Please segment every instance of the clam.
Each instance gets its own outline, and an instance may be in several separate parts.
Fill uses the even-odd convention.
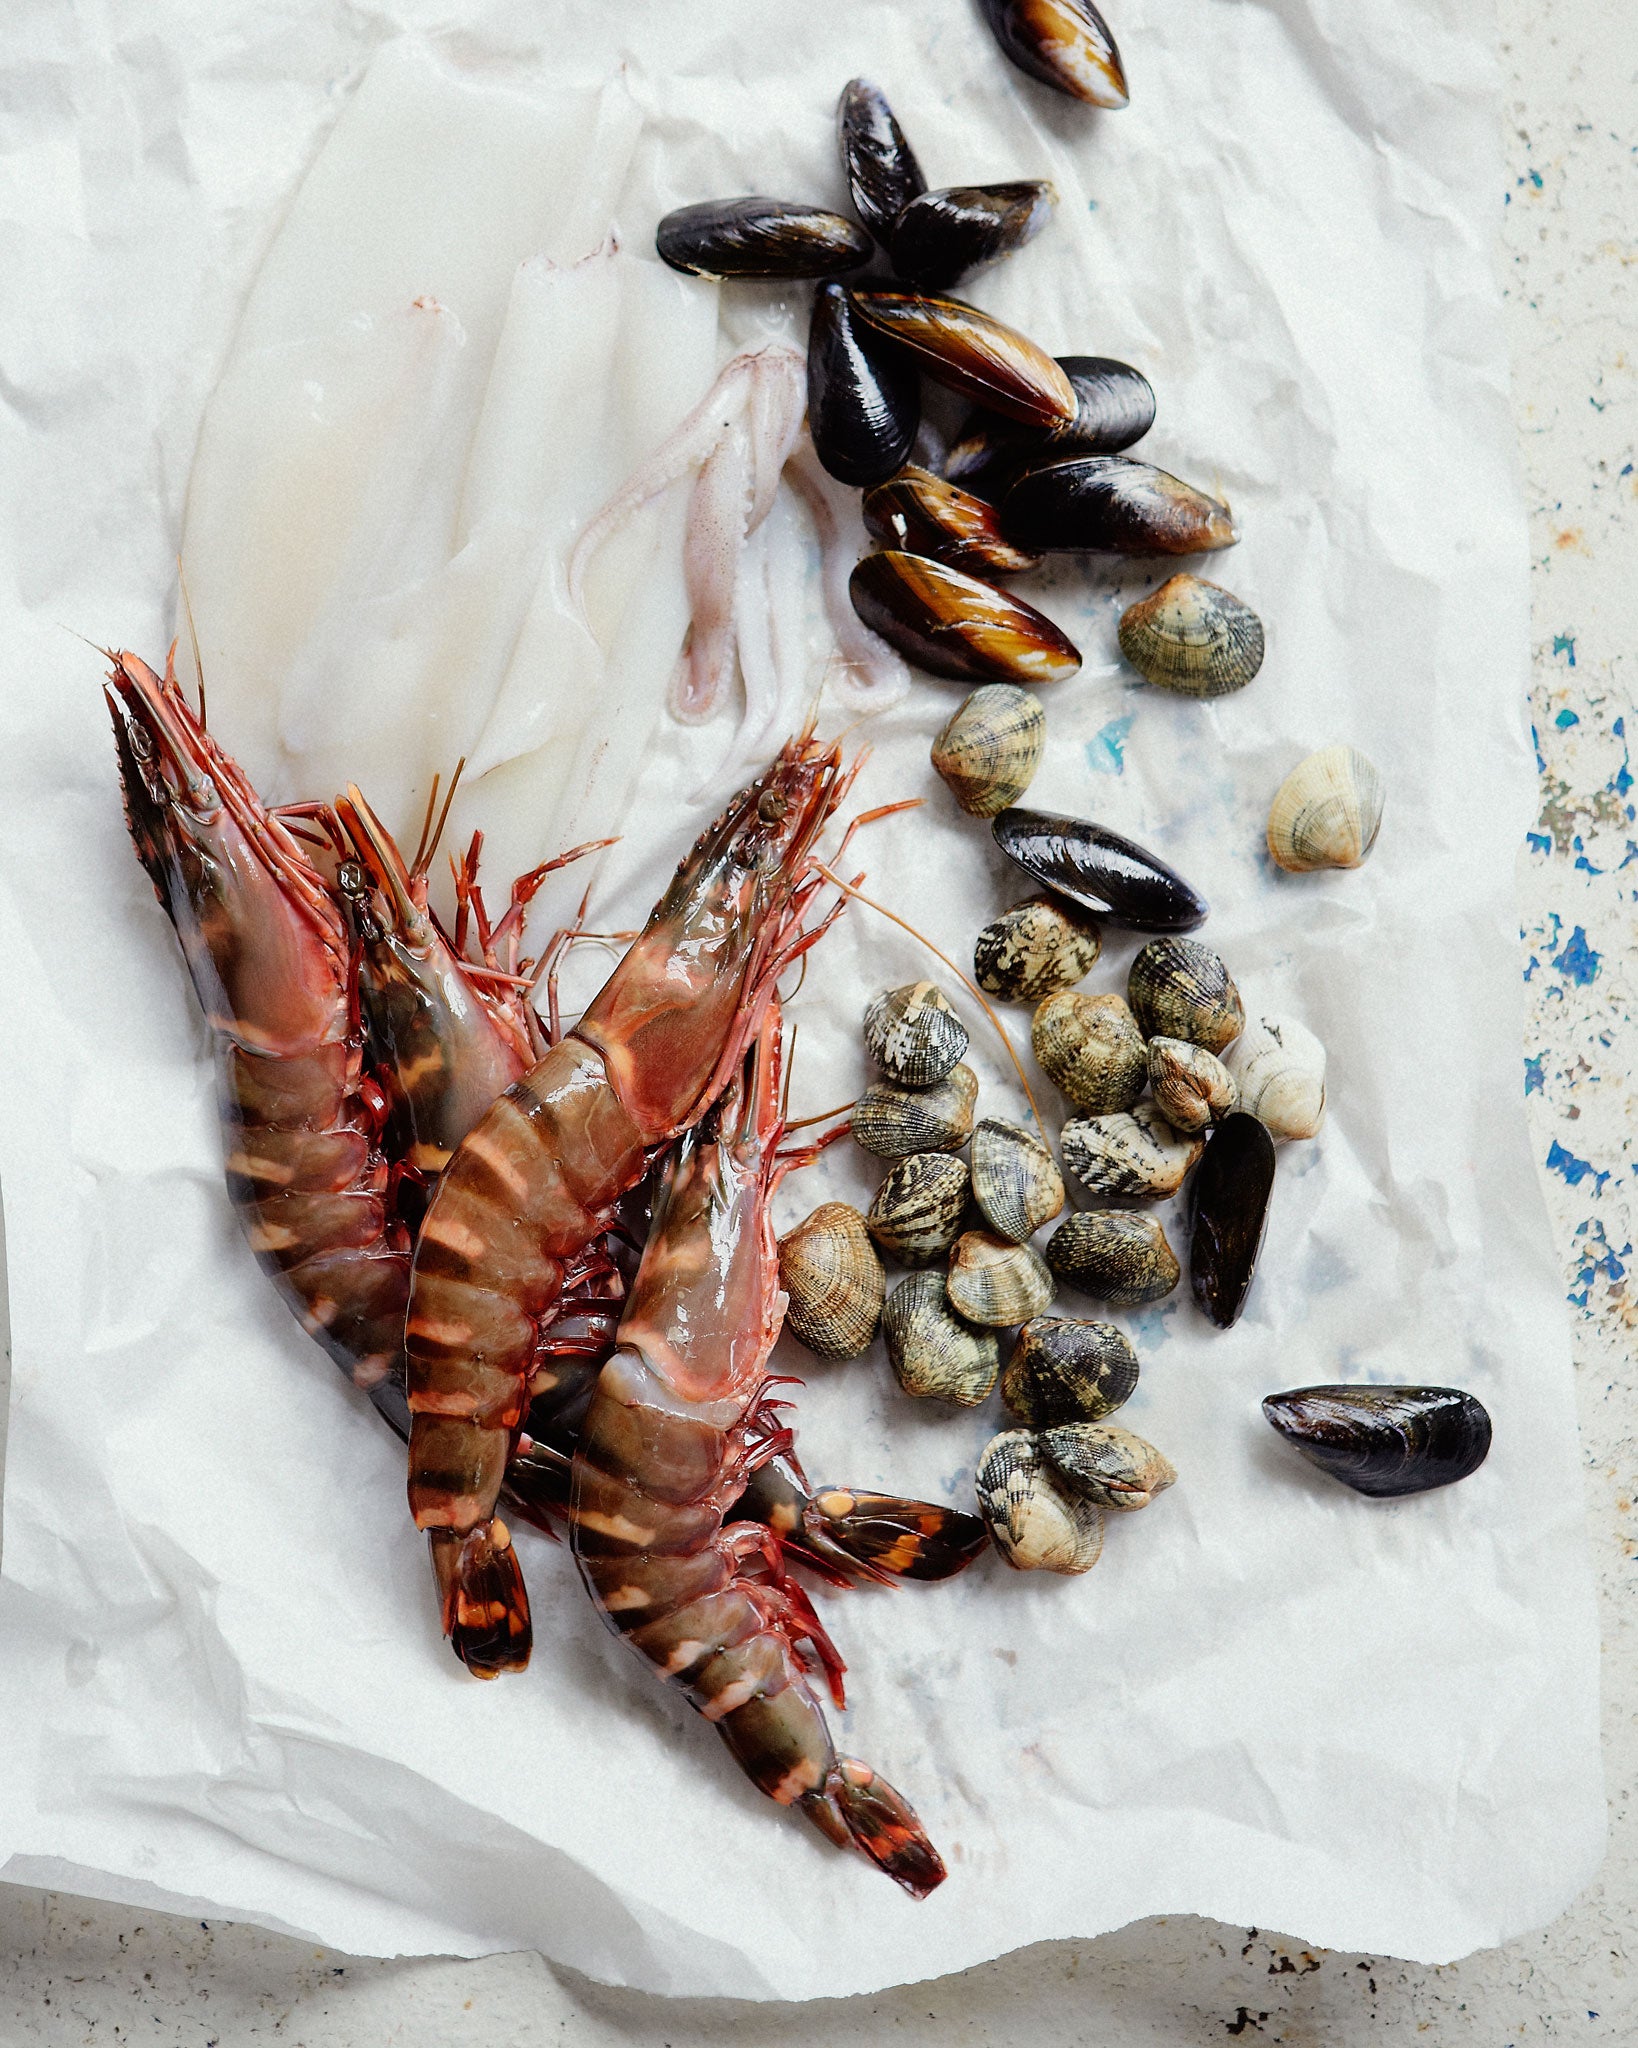
[[[1036,881],[1081,910],[1106,921],[1144,932],[1191,931],[1209,915],[1207,902],[1182,877],[1146,849],[1094,821],[1012,807],[996,817],[991,830],[1002,851]]]
[[[980,1455],[975,1476],[979,1505],[997,1551],[1013,1568],[1075,1574],[1089,1570],[1097,1561],[1103,1545],[1104,1516],[1095,1505],[1070,1489],[1046,1461],[1036,1438],[1027,1430],[1009,1430],[995,1436]]]
[[[974,979],[985,992],[1010,1001],[1036,1002],[1083,979],[1101,953],[1101,936],[1096,925],[1043,896],[1024,900],[984,927],[974,944]]]
[[[982,0],[984,15],[1005,56],[1029,75],[1072,97],[1101,108],[1118,109],[1128,105],[1128,88],[1118,49],[1105,21],[1090,0]]]
[[[954,299],[871,287],[855,293],[856,308],[867,321],[911,353],[928,377],[1014,419],[1043,428],[1074,419],[1076,411],[1075,392],[1064,370],[1033,341],[989,315]]]
[[[1262,1122],[1241,1110],[1226,1116],[1213,1133],[1194,1183],[1190,1251],[1191,1288],[1197,1305],[1220,1328],[1229,1328],[1239,1319],[1249,1292],[1263,1238],[1274,1177],[1275,1157],[1273,1140]]]
[[[925,1088],[944,1079],[968,1049],[969,1034],[946,996],[935,984],[924,980],[880,992],[867,1007],[862,1030],[867,1051],[889,1079],[909,1088]]]
[[[944,1399],[965,1407],[980,1405],[994,1389],[1000,1366],[999,1340],[993,1330],[970,1327],[951,1311],[943,1276],[935,1271],[913,1272],[891,1292],[882,1315],[882,1328],[891,1364],[903,1390],[912,1396]]]
[[[1176,1287],[1181,1269],[1161,1226],[1150,1213],[1107,1209],[1085,1211],[1068,1217],[1048,1242],[1045,1257],[1050,1268],[1061,1280],[1087,1294],[1120,1307],[1135,1307],[1164,1298]]]
[[[1067,990],[1046,998],[1034,1013],[1031,1035],[1034,1054],[1042,1069],[1076,1107],[1093,1114],[1130,1109],[1143,1092],[1147,1081],[1147,1055],[1143,1037],[1124,999],[1114,994],[1091,995]]]
[[[956,1150],[971,1136],[978,1083],[973,1070],[959,1061],[942,1081],[924,1089],[906,1089],[891,1083],[875,1083],[863,1090],[851,1111],[850,1126],[853,1138],[865,1150],[883,1158],[896,1159],[918,1152]]]
[[[1380,828],[1385,789],[1378,769],[1358,748],[1339,743],[1312,754],[1290,772],[1274,797],[1266,829],[1269,852],[1280,868],[1299,873],[1328,868],[1351,869],[1360,866],[1373,848]]]
[[[959,1234],[970,1191],[968,1166],[948,1152],[912,1154],[897,1163],[884,1180],[866,1216],[867,1227],[882,1253],[904,1265],[924,1265],[945,1257]]]
[[[1135,1389],[1139,1375],[1139,1361],[1127,1337],[1111,1323],[1044,1317],[1034,1318],[1022,1327],[1001,1378],[1001,1396],[1009,1409],[1027,1423],[1039,1427],[1058,1423],[1099,1420],[1120,1408]]]
[[[1223,1062],[1205,1048],[1188,1041],[1159,1036],[1148,1042],[1149,1080],[1158,1110],[1177,1131],[1195,1135],[1225,1116],[1239,1104],[1239,1092],[1235,1080]]]
[[[872,240],[858,226],[838,215],[810,205],[758,196],[748,196],[697,203],[670,212],[660,221],[656,234],[656,252],[673,269],[713,278],[780,279],[829,277],[857,268],[870,258]]]
[[[1264,659],[1265,641],[1261,619],[1240,599],[1220,586],[1185,573],[1172,577],[1151,595],[1129,607],[1120,620],[1118,640],[1126,659],[1151,683],[1205,700],[1241,689],[1255,677]]]
[[[886,1290],[884,1268],[858,1211],[843,1202],[824,1203],[778,1242],[779,1281],[788,1298],[785,1325],[806,1347],[824,1358],[843,1359],[859,1356],[874,1340]]]
[[[1245,1021],[1241,997],[1221,958],[1209,946],[1188,937],[1166,936],[1146,943],[1135,956],[1128,973],[1128,1001],[1145,1038],[1163,1037],[1191,1041],[1219,1054],[1240,1034]]]
[[[1003,416],[980,409],[970,415],[946,459],[945,475],[992,499],[1001,496],[1028,463],[1070,454],[1117,453],[1139,440],[1152,426],[1157,406],[1150,382],[1132,366],[1116,359],[1065,355],[1056,359],[1076,394],[1075,419],[1049,430],[1028,429]]]
[[[990,577],[1023,572],[1037,565],[1041,557],[1016,548],[1003,536],[995,510],[989,503],[919,466],[909,465],[867,493],[863,505],[864,526],[883,545],[923,556],[975,575]]]
[[[1225,1064],[1238,1090],[1240,1107],[1259,1119],[1277,1139],[1302,1140],[1315,1137],[1323,1122],[1326,1104],[1324,1046],[1301,1023],[1268,1016],[1254,1017],[1226,1057]]]
[[[1008,489],[1002,504],[1002,527],[1017,545],[1042,552],[1071,551],[1180,555],[1222,549],[1239,539],[1229,508],[1164,471],[1122,455],[1093,455],[1063,457],[1030,464]]]
[[[893,224],[906,205],[925,190],[925,181],[913,152],[879,87],[859,77],[843,88],[838,111],[839,141],[843,166],[856,212],[872,236],[885,248],[888,244]]]
[[[1493,1432],[1488,1412],[1475,1397],[1454,1388],[1374,1385],[1320,1385],[1273,1395],[1262,1401],[1264,1415],[1274,1428],[1323,1471],[1364,1495],[1391,1498],[1425,1491],[1463,1479],[1484,1463]]]
[[[1034,1133],[1000,1119],[986,1118],[977,1124],[973,1133],[971,1180],[974,1201],[992,1230],[999,1236],[1020,1243],[1061,1212],[1065,1199],[1064,1179],[1050,1150]]]
[[[1041,1313],[1050,1304],[1054,1290],[1052,1278],[1043,1259],[1032,1247],[986,1231],[970,1230],[958,1237],[952,1250],[947,1281],[948,1304],[966,1321],[987,1328],[1014,1327]]]
[[[946,679],[1044,684],[1072,676],[1082,664],[1078,650],[1052,621],[1006,591],[930,559],[900,550],[885,550],[861,559],[852,573],[848,589],[855,610],[864,623],[919,667]]]
[[[1152,1445],[1132,1432],[1108,1423],[1077,1421],[1051,1426],[1040,1433],[1040,1449],[1057,1472],[1078,1494],[1104,1509],[1124,1512],[1142,1509],[1176,1481],[1175,1467]]]
[[[1066,1169],[1083,1188],[1098,1196],[1155,1199],[1175,1194],[1204,1149],[1200,1138],[1181,1135],[1165,1122],[1154,1105],[1140,1101],[1128,1112],[1070,1119],[1063,1127],[1060,1142]]]
[[[987,186],[958,186],[923,192],[907,203],[891,228],[890,253],[895,274],[920,290],[943,291],[968,273],[1009,255],[1025,245],[1046,225],[1058,201],[1055,187],[1046,180],[1026,180]]]
[[[863,486],[879,483],[899,470],[912,446],[920,415],[920,380],[914,368],[893,354],[856,315],[845,288],[830,282],[816,292],[810,323],[807,366],[809,427],[816,453],[827,471],[844,483]]]
[[[989,818],[1012,803],[1029,787],[1044,749],[1046,719],[1038,698],[1030,691],[1012,684],[993,684],[971,692],[932,743],[931,761],[965,813]]]

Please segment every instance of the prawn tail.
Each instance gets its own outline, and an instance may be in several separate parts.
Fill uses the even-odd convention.
[[[532,1645],[532,1628],[526,1591],[507,1527],[497,1517],[463,1534],[444,1529],[429,1530],[429,1548],[441,1606],[443,1629],[458,1657],[476,1677],[487,1678],[527,1667]]]
[[[837,1757],[821,1786],[798,1802],[819,1830],[839,1846],[852,1845],[918,1900],[932,1892],[946,1878],[946,1867],[911,1807],[897,1791],[867,1765],[853,1758]]]
[[[987,1531],[979,1517],[924,1501],[848,1489],[822,1489],[805,1505],[799,1529],[784,1539],[789,1555],[831,1577],[887,1583],[902,1580],[937,1582],[957,1575],[987,1546]]]

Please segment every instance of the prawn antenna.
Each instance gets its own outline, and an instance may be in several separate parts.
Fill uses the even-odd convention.
[[[208,730],[205,682],[201,651],[180,552],[177,557],[178,583],[189,628],[190,642],[195,662],[199,701],[199,721],[202,730]]]
[[[444,797],[443,807],[434,826],[433,819],[438,800],[441,777],[435,772],[429,796],[427,808],[410,873],[420,875],[428,870],[442,836],[468,757],[462,755],[458,760]]]

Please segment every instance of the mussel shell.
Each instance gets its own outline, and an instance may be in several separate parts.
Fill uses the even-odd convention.
[[[1243,1311],[1263,1239],[1274,1179],[1275,1151],[1272,1136],[1256,1117],[1234,1110],[1216,1128],[1194,1180],[1190,1248],[1190,1283],[1196,1304],[1219,1328],[1231,1328]]]
[[[1040,1433],[1039,1442],[1044,1456],[1074,1491],[1105,1510],[1130,1513],[1148,1506],[1156,1495],[1176,1483],[1176,1469],[1150,1442],[1119,1426],[1098,1422],[1072,1422],[1051,1426]]]
[[[1181,1270],[1160,1222],[1149,1213],[1124,1210],[1089,1210],[1069,1216],[1047,1243],[1045,1259],[1060,1280],[1084,1293],[1120,1307],[1135,1307],[1164,1298],[1176,1287]]]
[[[1227,1066],[1206,1048],[1188,1041],[1158,1035],[1149,1041],[1149,1078],[1157,1109],[1178,1132],[1199,1133],[1237,1107],[1240,1089]]]
[[[903,465],[916,436],[920,412],[920,378],[913,365],[898,355],[858,318],[845,288],[829,282],[816,291],[810,323],[807,365],[809,426],[816,453],[826,470],[840,481],[855,486],[878,485]]]
[[[981,1452],[975,1475],[979,1506],[997,1551],[1009,1565],[1022,1570],[1041,1569],[1067,1574],[1080,1574],[1095,1565],[1103,1545],[1103,1511],[1068,1487],[1046,1460],[1036,1437],[1024,1429],[1000,1432]]]
[[[923,670],[946,679],[1043,684],[1071,677],[1082,664],[1078,651],[1052,620],[1003,590],[925,557],[898,550],[886,550],[863,558],[851,573],[849,589],[855,611],[866,624]]]
[[[1321,749],[1296,766],[1281,785],[1271,805],[1266,836],[1271,857],[1288,872],[1303,873],[1324,869],[1352,869],[1361,865],[1374,846],[1381,823],[1385,791],[1379,770],[1359,749],[1344,743]]]
[[[672,211],[660,221],[656,234],[656,252],[672,269],[712,278],[777,279],[831,277],[859,267],[872,255],[872,239],[855,224],[827,210],[796,202],[753,195],[695,203]]]
[[[1027,1423],[1038,1427],[1078,1421],[1097,1421],[1121,1408],[1137,1387],[1140,1363],[1127,1337],[1111,1323],[1041,1316],[1032,1319],[1021,1328],[1001,1380],[1002,1399],[1010,1410]]]
[[[1087,1191],[1102,1197],[1157,1199],[1175,1194],[1202,1153],[1203,1140],[1178,1133],[1164,1120],[1155,1105],[1137,1101],[1129,1112],[1071,1119],[1064,1125],[1060,1140],[1065,1168]]]
[[[1055,358],[1069,379],[1078,403],[1074,420],[1047,431],[1031,430],[998,414],[980,409],[971,414],[945,459],[945,475],[991,500],[1001,497],[1025,466],[1073,454],[1118,453],[1141,439],[1152,427],[1157,407],[1153,389],[1141,372],[1117,359],[1083,356],[1063,356]]]
[[[993,506],[922,468],[910,465],[869,491],[862,504],[866,531],[885,546],[923,556],[975,575],[992,577],[1023,572],[1037,565],[1041,558],[1014,547],[1003,535]]]
[[[1189,937],[1167,936],[1149,941],[1138,951],[1129,970],[1127,998],[1145,1038],[1164,1037],[1187,1040],[1220,1054],[1240,1033],[1245,1022],[1242,999],[1224,963],[1211,947]]]
[[[841,158],[855,209],[867,230],[885,249],[888,245],[893,224],[904,207],[927,188],[917,160],[882,91],[869,80],[855,78],[844,88],[837,111]]]
[[[1192,931],[1205,921],[1209,907],[1204,898],[1166,864],[1134,842],[1092,821],[1013,807],[997,816],[991,830],[1000,849],[1033,879],[1087,913],[1132,930],[1159,933]]]
[[[1045,226],[1058,202],[1056,188],[1047,180],[1028,180],[988,186],[958,186],[923,192],[908,203],[893,225],[889,247],[894,273],[919,289],[939,291],[955,284],[967,273],[1008,256],[1026,244]]]
[[[1097,927],[1046,896],[1025,899],[982,928],[974,945],[974,975],[982,990],[1003,1000],[1037,1002],[1082,980],[1099,958],[1102,941]]]
[[[895,1165],[880,1187],[865,1220],[880,1252],[902,1264],[919,1266],[945,1257],[959,1235],[970,1192],[968,1168],[960,1159],[947,1152],[910,1154]]]
[[[1476,1397],[1455,1388],[1335,1384],[1296,1389],[1265,1398],[1261,1408],[1270,1424],[1320,1469],[1363,1495],[1381,1498],[1402,1497],[1465,1479],[1484,1462],[1493,1436],[1490,1415]]]
[[[1050,1304],[1054,1290],[1051,1274],[1041,1256],[1031,1247],[988,1231],[970,1230],[960,1234],[953,1247],[946,1286],[949,1306],[967,1322],[985,1327],[1014,1327],[1041,1313]]]
[[[1071,990],[1048,997],[1036,1009],[1031,1028],[1032,1050],[1043,1071],[1076,1107],[1094,1115],[1129,1110],[1139,1099],[1147,1082],[1147,1054],[1144,1040],[1124,999],[1111,993],[1093,995]]]
[[[1119,51],[1105,21],[1090,0],[982,0],[986,20],[1006,57],[1029,75],[1076,99],[1108,110],[1127,106],[1129,93]]]
[[[1031,464],[1013,481],[1002,502],[1002,527],[1017,545],[1042,552],[1069,551],[1183,555],[1222,549],[1239,539],[1229,508],[1162,470],[1122,455],[1078,455]]]
[[[973,1134],[971,1180],[973,1198],[984,1219],[998,1236],[1020,1243],[1061,1212],[1066,1198],[1063,1177],[1049,1148],[1031,1132],[1000,1119],[986,1118],[977,1123]]]
[[[824,1203],[778,1242],[780,1280],[788,1299],[784,1326],[808,1348],[824,1358],[843,1359],[859,1356],[874,1339],[886,1292],[885,1273],[860,1213],[845,1203]]]
[[[1185,573],[1170,578],[1152,594],[1129,607],[1119,623],[1119,644],[1128,661],[1153,684],[1202,699],[1216,698],[1242,688],[1258,674],[1265,652],[1264,628],[1256,613],[1234,594],[1217,585]]]
[[[889,1079],[909,1088],[925,1088],[944,1079],[968,1049],[969,1035],[946,995],[932,982],[920,981],[880,992],[867,1007],[862,1030],[867,1051]]]
[[[1044,748],[1046,719],[1038,698],[1030,691],[1009,683],[983,686],[967,697],[933,742],[930,760],[965,813],[991,818],[1029,788]]]
[[[968,1326],[949,1307],[943,1274],[922,1270],[908,1276],[890,1294],[882,1315],[882,1328],[890,1362],[903,1390],[913,1396],[948,1400],[960,1406],[977,1406],[990,1397],[1001,1367],[999,1341],[994,1330]]]
[[[913,354],[926,374],[945,386],[968,394],[991,408],[1028,424],[1048,427],[1075,418],[1076,398],[1068,377],[1051,356],[1024,335],[963,302],[914,292],[867,288],[855,293],[855,306],[865,320]]]
[[[860,1093],[851,1112],[850,1125],[853,1138],[862,1148],[878,1157],[897,1159],[916,1152],[954,1150],[966,1143],[972,1131],[978,1081],[972,1069],[959,1062],[942,1081],[924,1089],[908,1089],[886,1082],[873,1084]]]

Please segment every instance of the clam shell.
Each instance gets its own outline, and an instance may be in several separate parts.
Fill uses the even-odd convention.
[[[991,409],[1031,425],[1047,427],[1073,420],[1077,409],[1074,387],[1056,361],[1026,336],[961,301],[912,292],[868,288],[855,294],[855,306],[865,319],[912,354],[924,372],[936,382],[965,393]]]
[[[1047,998],[1035,1011],[1031,1032],[1034,1054],[1042,1069],[1075,1106],[1094,1115],[1129,1109],[1140,1098],[1147,1082],[1147,1055],[1143,1037],[1124,999],[1114,994],[1091,995],[1067,990]]]
[[[970,693],[933,742],[931,761],[964,812],[990,818],[1016,801],[1032,781],[1044,747],[1046,718],[1037,696],[1013,684],[992,684]]]
[[[868,1153],[895,1160],[916,1152],[956,1150],[971,1136],[978,1081],[971,1068],[959,1062],[942,1081],[923,1089],[906,1089],[886,1081],[868,1086],[856,1100],[850,1119],[852,1136]]]
[[[1006,1000],[1037,1002],[1082,980],[1100,956],[1102,940],[1097,926],[1042,895],[1017,904],[982,929],[974,945],[974,972],[977,983],[985,992]]]
[[[1149,381],[1129,364],[1110,358],[1066,356],[1056,359],[1076,392],[1077,408],[1074,420],[1047,431],[1025,428],[1001,415],[977,409],[964,424],[959,438],[947,453],[945,474],[987,498],[1000,497],[1029,463],[1067,454],[1119,452],[1139,440],[1152,427],[1157,406]]]
[[[663,217],[656,232],[656,251],[671,268],[707,277],[752,279],[829,277],[856,268],[871,257],[871,238],[846,218],[810,205],[760,196],[748,196],[702,202],[677,209]]]
[[[1158,857],[1121,835],[1090,820],[1020,808],[1010,808],[997,816],[991,830],[1000,849],[1033,879],[1076,908],[1109,922],[1139,931],[1161,933],[1193,930],[1205,921],[1209,907],[1203,897]]]
[[[1031,464],[1009,487],[1002,504],[1002,528],[1017,545],[1042,552],[1067,551],[1184,555],[1227,548],[1240,538],[1229,508],[1162,470],[1123,455],[1081,455]]]
[[[983,499],[912,463],[868,492],[862,507],[866,530],[884,546],[916,554],[983,578],[1020,573],[1038,565],[1040,557],[1013,546],[1002,533],[995,509]]]
[[[998,1553],[1015,1569],[1077,1574],[1091,1569],[1102,1551],[1104,1515],[1094,1504],[1071,1490],[1046,1461],[1036,1438],[1027,1430],[1009,1430],[996,1435],[981,1453],[975,1475],[979,1506]]]
[[[973,1328],[959,1319],[949,1307],[943,1274],[925,1270],[908,1275],[889,1295],[881,1320],[890,1362],[903,1390],[913,1396],[947,1400],[961,1406],[976,1406],[988,1398],[999,1375],[1000,1343],[993,1330]]]
[[[1065,1167],[1080,1185],[1098,1196],[1155,1199],[1175,1194],[1200,1156],[1204,1144],[1199,1138],[1178,1134],[1151,1103],[1138,1102],[1130,1112],[1072,1119],[1064,1125],[1060,1141]]]
[[[1084,1211],[1067,1218],[1047,1243],[1045,1257],[1050,1268],[1064,1283],[1119,1307],[1135,1307],[1164,1298],[1177,1286],[1181,1268],[1158,1220],[1146,1212],[1104,1209]]]
[[[1017,1326],[1042,1312],[1051,1302],[1055,1287],[1043,1258],[1031,1247],[985,1231],[969,1230],[958,1237],[952,1250],[947,1283],[948,1304],[967,1322],[990,1328]]]
[[[1261,1120],[1277,1139],[1300,1140],[1314,1138],[1323,1123],[1326,1103],[1324,1046],[1306,1027],[1292,1020],[1262,1015],[1252,1020],[1225,1058],[1225,1065],[1238,1089],[1239,1107]]]
[[[924,192],[908,202],[891,228],[890,253],[895,274],[920,290],[944,291],[970,272],[1012,254],[1035,237],[1047,223],[1057,203],[1057,191],[1049,181],[1029,179],[988,186],[959,186]]]
[[[1267,842],[1270,855],[1281,868],[1298,873],[1328,868],[1351,869],[1361,865],[1374,846],[1381,823],[1385,792],[1379,770],[1358,748],[1339,743],[1312,754],[1291,771],[1274,796],[1267,825]]]
[[[1240,689],[1254,678],[1263,662],[1265,646],[1263,625],[1251,607],[1222,587],[1183,572],[1125,611],[1119,626],[1119,644],[1128,661],[1151,683],[1202,699],[1216,698]]]
[[[854,609],[863,622],[919,667],[945,679],[1043,684],[1066,679],[1081,668],[1081,655],[1054,622],[1005,590],[925,557],[892,548],[863,558],[851,573],[848,590]]]
[[[819,1206],[778,1243],[780,1282],[788,1298],[785,1326],[805,1346],[824,1358],[843,1359],[859,1356],[874,1340],[886,1291],[885,1272],[860,1214],[846,1203],[832,1202]]]
[[[973,1133],[971,1180],[974,1201],[992,1230],[1000,1237],[1023,1244],[1039,1227],[1061,1213],[1066,1198],[1063,1177],[1049,1148],[1033,1133],[1003,1120],[986,1118],[978,1123]]]
[[[882,91],[869,80],[855,78],[843,89],[838,108],[839,142],[843,166],[856,212],[870,234],[885,248],[889,241],[893,223],[904,208],[926,188],[919,164]]]
[[[1149,1078],[1157,1108],[1176,1130],[1190,1135],[1201,1132],[1234,1109],[1240,1100],[1238,1086],[1225,1064],[1205,1048],[1184,1040],[1160,1036],[1148,1042]]]
[[[924,980],[880,992],[866,1008],[862,1035],[868,1052],[889,1079],[909,1088],[925,1088],[944,1079],[969,1047],[968,1033],[947,997],[935,984]]]
[[[1127,1000],[1145,1038],[1164,1037],[1191,1041],[1219,1054],[1240,1034],[1245,1021],[1242,999],[1221,958],[1209,947],[1189,937],[1167,936],[1147,942],[1137,953],[1129,970]]]
[[[1155,1496],[1176,1482],[1175,1468],[1151,1443],[1120,1427],[1100,1422],[1072,1422],[1046,1428],[1039,1439],[1043,1454],[1072,1489],[1101,1508],[1121,1512],[1137,1511],[1149,1505]]]
[[[1023,1325],[1001,1378],[1001,1395],[1008,1408],[1025,1422],[1038,1427],[1065,1422],[1096,1421],[1118,1410],[1136,1389],[1140,1363],[1127,1337],[1111,1323],[1041,1316]]]
[[[944,1258],[959,1235],[970,1192],[968,1167],[958,1158],[946,1152],[912,1154],[896,1164],[881,1185],[866,1217],[867,1226],[882,1254],[904,1265],[920,1265]]]
[[[807,365],[809,426],[816,453],[825,469],[840,481],[857,487],[878,484],[900,469],[914,441],[920,414],[920,380],[913,367],[898,359],[856,315],[845,288],[830,282],[817,290],[810,320]]]
[[[1455,1388],[1371,1385],[1320,1385],[1272,1395],[1261,1403],[1268,1422],[1311,1461],[1334,1478],[1367,1496],[1394,1498],[1435,1488],[1466,1478],[1484,1462],[1493,1432],[1488,1412],[1476,1398]]]
[[[1129,92],[1119,52],[1108,26],[1091,0],[982,0],[985,17],[1005,56],[1030,76],[1078,100],[1106,109],[1120,109],[1128,104]]]
[[[1194,1182],[1190,1250],[1191,1288],[1197,1305],[1220,1328],[1230,1328],[1241,1316],[1253,1278],[1264,1234],[1275,1169],[1274,1143],[1266,1127],[1250,1114],[1232,1111],[1215,1129]]]

